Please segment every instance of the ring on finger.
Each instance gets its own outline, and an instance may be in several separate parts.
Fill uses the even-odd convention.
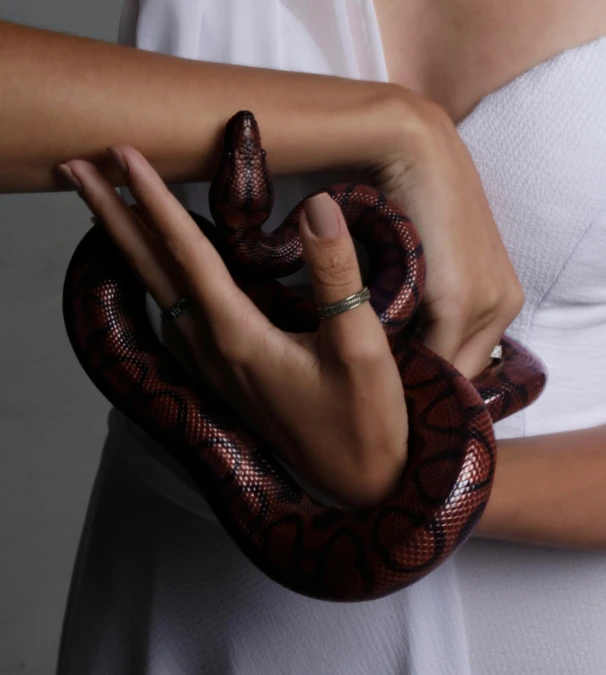
[[[503,348],[501,344],[499,343],[493,347],[493,349],[491,353],[491,359],[497,360],[501,360],[503,355]]]
[[[161,318],[163,322],[168,323],[175,321],[190,310],[192,306],[190,299],[184,296],[183,296],[171,307],[161,312]]]
[[[339,301],[322,307],[318,307],[318,312],[320,319],[325,319],[339,314],[354,308],[369,300],[371,296],[369,289],[365,285],[362,290]]]

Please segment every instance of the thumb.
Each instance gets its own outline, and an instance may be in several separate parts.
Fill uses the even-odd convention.
[[[363,285],[355,248],[344,217],[340,208],[327,193],[323,192],[307,199],[301,212],[299,227],[304,256],[309,268],[312,288],[317,305],[321,307],[340,301],[347,297],[360,291]],[[353,310],[344,314],[354,314]]]

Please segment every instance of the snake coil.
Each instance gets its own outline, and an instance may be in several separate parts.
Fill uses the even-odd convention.
[[[85,371],[101,392],[164,447],[192,475],[217,517],[244,554],[273,580],[297,592],[325,600],[356,601],[380,597],[416,582],[445,560],[469,535],[485,508],[493,481],[496,448],[492,424],[532,403],[541,393],[546,377],[542,364],[534,355],[510,338],[502,338],[503,357],[471,382],[416,339],[415,314],[421,298],[425,275],[423,249],[417,231],[400,207],[372,187],[359,184],[340,184],[323,189],[340,205],[351,232],[369,251],[371,303],[384,328],[403,383],[410,425],[409,458],[396,493],[372,509],[345,511],[323,505],[306,494],[275,457],[273,449],[203,382],[195,382],[154,335],[145,308],[145,290],[100,225],[94,225],[77,247],[66,274],[63,303],[65,324],[73,348]],[[220,166],[211,186],[209,198],[214,225],[197,214],[192,214],[224,258],[237,282],[276,325],[290,331],[314,331],[318,324],[316,305],[276,279],[298,271],[304,264],[298,230],[299,203],[272,234],[260,231],[273,206],[273,188],[254,115],[242,110],[228,121]]]

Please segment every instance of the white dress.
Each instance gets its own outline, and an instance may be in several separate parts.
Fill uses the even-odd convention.
[[[418,584],[378,601],[353,604],[328,603],[301,597],[265,578],[230,541],[187,476],[148,436],[114,410],[77,558],[64,628],[59,675],[221,675],[234,673],[312,675],[450,675],[491,674],[603,675],[606,671],[606,556],[473,542]],[[606,57],[606,39],[568,51],[528,72],[485,99],[458,127],[479,168],[495,217],[526,293],[527,304],[508,332],[536,351],[547,364],[551,378],[545,394],[533,407],[496,426],[497,437],[521,436],[606,424],[606,359],[600,354],[606,339]],[[121,27],[121,41],[143,48],[197,59],[329,74],[362,79],[388,80],[380,36],[371,0],[221,0],[127,0]],[[276,225],[298,200],[332,179],[327,174],[278,178],[276,185],[277,200],[269,226]],[[184,204],[208,216],[206,184],[174,188]]]

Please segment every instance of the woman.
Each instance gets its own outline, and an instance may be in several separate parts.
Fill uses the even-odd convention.
[[[468,114],[483,97],[523,71],[566,48],[589,42],[605,31],[601,8],[588,3],[574,18],[556,15],[542,40],[532,40],[552,8],[508,7],[508,16],[432,5],[401,7],[380,2],[355,6],[287,2],[253,10],[241,3],[199,3],[195,17],[190,4],[146,3],[125,7],[123,40],[136,35],[138,47],[170,50],[187,57],[320,72],[399,83],[440,102],[460,127],[480,166],[505,238],[526,292],[527,304],[510,331],[541,353],[551,371],[554,396],[502,427],[501,436],[522,436],[521,440],[501,442],[495,490],[478,532],[487,536],[562,546],[604,547],[604,530],[584,512],[603,513],[599,477],[604,473],[604,403],[599,398],[597,332],[604,329],[603,296],[591,296],[592,315],[566,312],[566,325],[592,329],[574,333],[577,343],[564,361],[562,329],[557,323],[564,290],[581,294],[587,289],[565,275],[572,269],[597,270],[591,256],[604,229],[604,203],[592,189],[604,140],[601,123],[578,122],[581,162],[571,161],[583,175],[565,174],[579,230],[564,216],[558,230],[564,253],[552,244],[546,257],[525,264],[524,251],[546,246],[516,227],[507,206],[542,197],[533,218],[551,228],[570,204],[550,212],[554,191],[562,190],[553,170],[572,156],[542,157],[551,182],[546,195],[535,187],[546,186],[530,168],[535,157],[513,158],[501,122],[520,142],[518,104],[535,110],[577,81],[575,104],[591,112],[599,105],[603,40],[561,56],[509,84]],[[80,552],[66,627],[60,672],[341,672],[469,673],[454,563],[447,563],[420,584],[383,600],[358,606],[327,605],[294,596],[264,579],[237,554],[178,471],[146,436],[115,413]],[[170,74],[206,73],[205,92],[212,91],[213,73],[224,73],[220,96],[199,95],[205,178],[209,178],[209,147],[218,122],[244,106],[256,111],[273,169],[282,172],[365,166],[378,185],[402,201],[420,227],[429,256],[429,289],[424,301],[432,321],[429,343],[469,376],[482,369],[496,340],[519,309],[519,294],[473,168],[443,114],[409,92],[401,90],[393,119],[376,103],[387,89],[338,80],[302,79],[272,76],[262,81],[265,101],[256,99],[262,80],[239,99],[228,90],[250,84],[253,71],[238,81],[238,70],[193,69],[170,70]],[[509,626],[490,613],[502,641],[478,646],[478,621],[468,636],[477,672],[533,672],[602,672],[588,624],[605,616],[599,605],[594,612],[572,616],[584,647],[566,663],[548,641],[539,655],[541,671],[529,664],[533,657],[507,642]],[[358,464],[343,450],[337,476],[304,449],[306,434],[299,434],[300,454],[313,468],[305,477],[339,500],[357,503],[380,499],[406,459],[397,427],[377,477],[355,470],[369,463],[373,450],[361,443]],[[73,128],[65,136],[78,146],[68,155],[46,148],[46,157],[28,140],[30,156],[12,163],[12,189],[47,187],[49,161],[89,156],[101,145],[122,141],[114,123],[103,118],[106,129],[86,146]],[[164,140],[129,128],[128,142],[142,150],[171,182],[195,176],[195,158],[184,149],[188,129],[173,122],[176,161],[168,154]],[[115,232],[126,231],[106,184],[84,161],[68,162],[86,200]],[[134,193],[153,211],[146,199],[162,188],[142,158],[128,147],[120,146]],[[561,403],[561,387],[569,385],[570,373],[563,366],[593,349],[592,371],[583,377],[585,400]],[[305,108],[301,121],[330,121],[370,97],[376,91],[372,106],[364,108],[364,135],[350,111],[333,126],[315,125],[308,139],[294,133],[296,111]],[[154,98],[148,91],[175,85],[158,76],[161,60],[139,57],[146,66],[147,105],[140,126],[152,125]],[[402,143],[364,145],[378,116],[403,134]],[[326,181],[313,178],[298,187],[284,179],[285,208]],[[500,141],[504,171],[493,184],[489,175],[498,165],[490,154]],[[190,187],[182,199],[204,212],[204,193]],[[96,85],[119,96],[127,110],[129,93],[113,81]],[[389,377],[365,384],[386,401]],[[523,615],[515,619],[535,632],[547,622]],[[75,75],[94,48],[81,46],[73,69]],[[547,140],[567,116],[547,118]],[[462,297],[466,310],[453,316],[447,310]],[[557,522],[552,514],[564,501],[569,507]],[[181,109],[164,96],[172,114],[187,115]],[[454,292],[442,306],[439,300],[454,281]],[[535,83],[539,93],[531,105],[526,95]],[[527,176],[526,184],[511,183],[517,171]],[[136,62],[132,55],[119,61],[123,70]],[[598,270],[590,288],[605,287]],[[342,489],[360,475],[353,494]],[[469,302],[478,286],[488,294]],[[525,117],[536,133],[540,118]],[[560,417],[548,427],[549,413],[555,409]],[[360,145],[343,144],[348,132]],[[474,608],[467,607],[467,621],[474,620]],[[112,50],[96,51],[110,61]],[[495,249],[495,264],[484,264]],[[118,183],[119,168],[108,174]],[[289,156],[287,143],[299,144]],[[590,132],[592,152],[584,147]],[[552,621],[551,634],[561,629]]]

